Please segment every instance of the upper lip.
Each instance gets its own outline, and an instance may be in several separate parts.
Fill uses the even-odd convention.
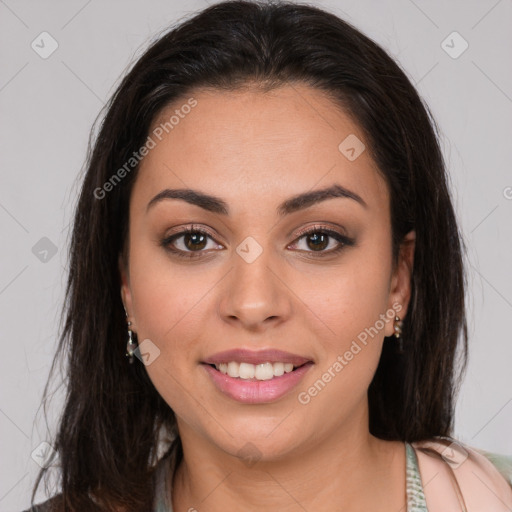
[[[216,364],[227,363],[233,361],[241,363],[262,364],[268,362],[272,363],[276,362],[291,363],[295,366],[300,366],[310,361],[310,359],[295,354],[274,349],[268,349],[256,351],[245,349],[232,349],[225,351],[216,353],[203,361],[203,363],[210,364]]]

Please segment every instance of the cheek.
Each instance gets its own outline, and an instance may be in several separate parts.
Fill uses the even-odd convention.
[[[130,281],[139,343],[148,338],[159,349],[159,355],[151,364],[146,366],[146,370],[157,391],[172,408],[182,416],[187,417],[187,411],[191,410],[188,393],[183,390],[190,387],[191,371],[191,362],[199,359],[201,332],[204,328],[204,323],[198,316],[202,308],[206,307],[208,297],[205,297],[205,291],[213,286],[215,281],[209,283],[205,274],[201,280],[201,271],[188,270],[170,262],[164,252],[149,246],[143,248],[141,243],[130,255]]]
[[[138,330],[146,337],[153,338],[161,344],[171,343],[176,337],[176,333],[195,325],[194,318],[197,313],[194,306],[198,307],[206,291],[214,285],[214,278],[198,266],[179,265],[172,261],[163,249],[155,246],[147,240],[142,240],[130,254],[130,279],[133,298],[133,307]]]
[[[373,326],[385,312],[389,301],[391,269],[391,254],[386,250],[378,250],[378,244],[367,244],[367,247],[360,247],[358,251],[353,251],[340,267],[338,271],[334,272],[325,280],[322,293],[317,293],[314,298],[315,306],[320,312],[320,317],[341,340],[354,339],[364,330]],[[382,330],[381,321],[376,326]]]
[[[347,407],[355,404],[365,394],[379,363],[386,323],[392,321],[394,314],[387,312],[391,269],[391,248],[387,238],[382,234],[377,233],[372,237],[366,237],[374,243],[362,242],[358,250],[353,252],[336,271],[331,274],[329,279],[323,279],[322,293],[318,293],[312,297],[311,307],[320,319],[317,343],[321,349],[322,361],[318,370],[321,379],[325,374],[325,380],[333,383],[328,385],[329,389],[317,403],[323,403],[327,407],[330,400],[336,400],[343,395]]]
[[[216,281],[203,272],[196,266],[193,270],[171,263],[163,251],[151,247],[139,248],[130,256],[130,273],[134,315],[136,320],[137,332],[139,342],[148,338],[158,347],[159,355],[157,360],[145,368],[155,386],[168,403],[175,403],[179,398],[180,383],[186,381],[192,362],[200,359],[200,349],[201,331],[204,331],[204,320],[199,317],[201,311],[208,307],[208,297],[205,292],[213,287]]]

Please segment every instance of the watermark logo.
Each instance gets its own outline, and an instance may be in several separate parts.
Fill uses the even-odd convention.
[[[31,47],[42,59],[46,59],[50,57],[57,49],[59,45],[57,41],[47,32],[43,31],[31,42]]]
[[[350,134],[339,144],[338,148],[341,153],[351,162],[356,160],[365,150],[365,146],[363,142],[354,134]]]
[[[255,464],[261,459],[262,455],[259,449],[251,442],[247,442],[237,453],[237,456],[241,458],[244,463],[249,467],[251,467]]]
[[[46,263],[50,261],[57,252],[57,247],[50,239],[46,237],[42,237],[32,248],[32,252],[42,263]]]
[[[50,465],[53,458],[56,452],[52,446],[47,442],[43,440],[31,453],[31,458],[42,468],[46,468]]]
[[[468,457],[468,453],[463,446],[456,442],[452,442],[450,445],[445,448],[441,454],[442,458],[454,469],[457,469]]]
[[[145,366],[151,365],[160,355],[160,350],[156,344],[149,339],[144,339],[136,348],[133,353]]]
[[[466,51],[469,46],[468,42],[463,38],[461,34],[456,31],[452,31],[441,43],[441,48],[453,59],[457,59]]]
[[[250,236],[246,238],[237,246],[236,251],[247,263],[251,263],[255,261],[259,257],[263,251],[263,249],[261,246],[253,237]]]

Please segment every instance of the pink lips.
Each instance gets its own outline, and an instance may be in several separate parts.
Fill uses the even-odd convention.
[[[311,360],[298,355],[272,349],[271,350],[251,351],[243,349],[235,349],[215,354],[203,362],[202,366],[208,374],[219,391],[233,400],[247,404],[257,404],[270,403],[278,400],[292,390],[298,384],[313,365]],[[249,380],[234,378],[222,373],[210,365],[231,362],[261,364],[267,362],[276,362],[291,363],[299,368],[269,380],[260,381],[253,379]]]

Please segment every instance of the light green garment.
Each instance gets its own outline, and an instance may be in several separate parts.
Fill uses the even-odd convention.
[[[507,456],[499,454],[488,452],[481,450],[475,450],[487,457],[500,472],[510,484],[512,487],[512,456]]]
[[[406,451],[406,480],[407,512],[428,512],[416,455],[414,448],[409,443],[405,443]],[[171,489],[168,488],[168,484],[171,480],[171,476],[174,472],[176,465],[176,450],[172,450],[170,454],[159,462],[156,472],[156,500],[154,512],[173,512],[171,500]],[[489,459],[512,486],[512,457],[501,455],[480,450],[477,450]]]

